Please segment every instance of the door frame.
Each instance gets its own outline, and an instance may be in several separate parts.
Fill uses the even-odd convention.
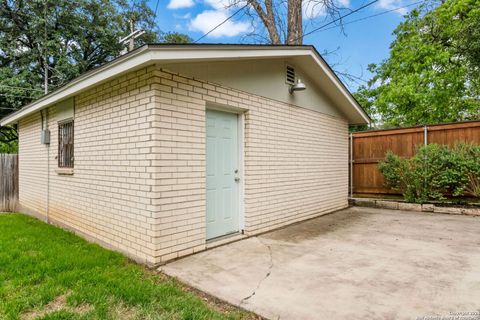
[[[244,130],[245,122],[245,117],[246,109],[232,107],[230,106],[216,104],[212,104],[208,103],[206,106],[205,113],[209,110],[214,110],[228,113],[232,113],[237,115],[237,128],[238,148],[237,153],[238,171],[239,169],[238,175],[240,179],[238,190],[238,220],[239,230],[237,230],[239,233],[244,234],[245,224],[245,213],[244,194],[245,196],[244,169],[245,165],[244,164],[245,159],[244,155],[245,149],[244,145],[245,141],[245,128]],[[206,239],[207,242],[211,240],[215,241],[216,237],[211,239]],[[206,159],[205,161],[205,167],[206,165]],[[205,147],[206,149],[206,142]]]

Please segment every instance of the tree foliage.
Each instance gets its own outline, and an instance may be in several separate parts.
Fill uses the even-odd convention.
[[[48,74],[48,90],[52,91],[79,75],[119,56],[125,46],[119,43],[119,39],[131,33],[129,21],[133,21],[134,27],[146,30],[145,34],[135,40],[137,46],[151,42],[190,42],[188,36],[176,33],[165,33],[155,29],[154,14],[144,0],[133,1],[122,0],[0,0],[0,118],[44,94],[44,74]],[[6,134],[0,134],[0,141],[8,143],[12,128],[1,128]]]
[[[187,35],[181,33],[175,32],[165,32],[160,34],[159,42],[166,43],[174,44],[183,43],[188,43],[192,42],[192,39]]]
[[[393,31],[396,38],[391,45],[389,58],[377,65],[373,64],[368,67],[374,75],[367,85],[360,87],[356,95],[357,99],[362,102],[365,109],[385,127],[448,122],[480,118],[480,6],[477,0],[446,0],[436,7],[434,2],[429,2],[410,12],[404,21]]]

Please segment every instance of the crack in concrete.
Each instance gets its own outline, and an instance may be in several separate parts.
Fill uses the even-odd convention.
[[[261,241],[262,240],[258,237],[257,236],[258,241],[268,249],[270,259],[269,266],[269,267],[265,276],[260,280],[255,288],[251,294],[241,300],[240,305],[239,303],[240,306],[255,295],[257,290],[258,290],[263,282],[270,276],[273,266],[274,266],[273,261],[273,256],[271,246]]]

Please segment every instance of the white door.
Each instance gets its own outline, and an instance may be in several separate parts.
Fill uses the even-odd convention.
[[[238,116],[237,114],[211,110],[207,110],[206,115],[206,238],[210,239],[239,231],[239,190],[238,141]]]

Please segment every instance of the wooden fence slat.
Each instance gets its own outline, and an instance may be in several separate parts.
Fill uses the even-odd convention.
[[[382,130],[353,133],[352,138],[353,176],[353,193],[372,194],[397,194],[399,193],[384,186],[384,180],[382,175],[378,169],[378,162],[384,159],[386,152],[390,150],[396,154],[403,157],[410,157],[414,155],[417,147],[424,144],[424,127],[416,127],[407,128]],[[480,144],[480,120],[456,123],[431,125],[427,126],[427,138],[428,144],[442,144],[453,146],[459,142],[467,142]]]
[[[18,154],[0,154],[0,212],[16,211],[15,210],[18,200]]]

